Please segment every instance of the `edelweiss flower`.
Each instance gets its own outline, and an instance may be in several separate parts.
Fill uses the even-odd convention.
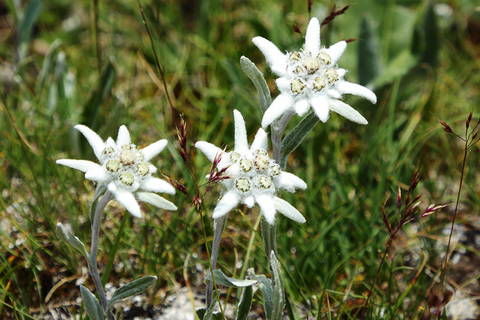
[[[119,129],[116,142],[110,137],[104,142],[96,133],[86,126],[77,124],[74,128],[81,132],[90,144],[100,164],[85,160],[63,159],[57,160],[56,163],[76,169],[85,173],[85,178],[106,185],[108,189],[121,204],[135,217],[143,217],[137,199],[151,204],[157,207],[169,210],[176,210],[177,208],[173,203],[151,192],[160,192],[164,193],[175,194],[175,188],[164,180],[151,176],[157,169],[149,161],[163,150],[167,144],[167,139],[162,139],[142,149],[138,149],[136,145],[132,144],[128,129],[123,124]],[[142,193],[138,190],[151,191]]]
[[[260,206],[261,212],[268,223],[273,224],[277,210],[287,217],[297,222],[304,223],[305,219],[298,210],[284,200],[276,196],[278,189],[284,189],[292,193],[297,189],[304,189],[308,186],[303,180],[293,174],[282,171],[279,165],[269,157],[266,150],[268,145],[267,134],[263,129],[259,129],[252,144],[248,145],[246,129],[244,119],[239,111],[234,110],[235,133],[234,151],[227,152],[205,141],[200,141],[195,144],[196,148],[202,151],[209,160],[213,162],[220,157],[218,169],[227,168],[225,174],[228,178],[221,181],[225,189],[224,193],[213,212],[213,218],[216,219],[226,214],[240,203],[246,204],[250,209],[256,202]]]
[[[309,23],[305,38],[305,44],[303,49],[284,54],[270,41],[261,37],[255,37],[252,41],[263,53],[272,71],[280,77],[275,81],[281,93],[272,103],[265,113],[262,120],[262,127],[266,127],[286,112],[293,109],[300,116],[306,113],[311,107],[322,122],[326,122],[329,117],[329,111],[333,111],[352,121],[362,124],[368,124],[367,120],[359,113],[347,104],[341,101],[342,94],[351,94],[363,97],[376,104],[376,95],[370,90],[360,85],[343,80],[347,70],[339,68],[336,64],[346,48],[346,41],[341,41],[327,48],[320,48],[320,25],[317,18],[312,18]]]

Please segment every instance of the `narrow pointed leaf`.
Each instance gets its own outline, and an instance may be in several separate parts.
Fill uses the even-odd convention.
[[[294,151],[301,143],[305,137],[315,126],[319,122],[318,118],[312,110],[307,115],[303,117],[301,121],[294,127],[282,141],[281,150],[281,162],[280,164],[282,168],[285,167],[286,162],[288,155]]]
[[[121,287],[114,292],[112,297],[109,303],[109,308],[115,303],[123,299],[140,294],[144,292],[151,286],[155,283],[157,277],[153,276],[145,276],[141,278],[133,281]]]
[[[274,282],[273,291],[273,303],[271,320],[281,320],[282,318],[283,311],[285,304],[285,297],[284,292],[283,281],[281,277],[280,264],[275,255],[274,251],[272,251],[270,257],[271,268],[273,275],[273,284]]]
[[[262,294],[263,298],[263,304],[266,317],[266,319],[271,319],[273,306],[273,287],[272,280],[263,275],[251,275],[250,277],[258,281],[259,285],[259,288]]]
[[[239,301],[236,312],[236,320],[247,320],[248,315],[251,308],[253,295],[253,290],[252,286],[248,286],[243,289],[243,290],[240,301]]]
[[[218,285],[222,285],[227,287],[238,288],[246,287],[251,286],[257,282],[256,280],[242,280],[233,278],[226,276],[220,269],[216,269],[213,271],[215,283]],[[207,280],[211,280],[211,277],[210,272],[207,276]]]
[[[270,91],[262,73],[251,60],[244,56],[240,57],[240,65],[242,70],[247,76],[251,80],[255,87],[259,96],[260,106],[263,113],[269,107],[272,101]]]
[[[58,223],[56,228],[56,232],[59,238],[71,245],[73,248],[83,255],[83,256],[88,258],[88,253],[85,246],[82,241],[66,228],[63,224],[59,223]]]
[[[80,290],[82,298],[83,303],[85,307],[85,309],[88,315],[91,320],[102,320],[105,318],[104,315],[102,308],[96,297],[85,287],[81,285],[80,286]]]

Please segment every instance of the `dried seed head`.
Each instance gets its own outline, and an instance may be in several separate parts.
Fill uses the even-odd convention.
[[[453,131],[449,125],[444,121],[440,121],[440,123],[443,127],[443,129],[446,133],[451,134],[453,133]]]
[[[471,119],[472,121],[472,116],[473,116],[472,112],[470,112],[467,118],[466,123],[466,128],[468,129],[470,125]]]

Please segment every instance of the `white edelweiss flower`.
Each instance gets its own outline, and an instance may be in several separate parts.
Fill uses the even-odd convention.
[[[166,181],[152,176],[157,170],[155,166],[151,164],[150,160],[161,152],[167,144],[167,139],[160,140],[141,149],[131,142],[130,133],[124,124],[119,128],[117,140],[109,138],[105,141],[92,130],[83,124],[74,126],[89,142],[99,163],[86,160],[64,159],[57,160],[56,163],[79,170],[85,173],[85,178],[107,186],[108,190],[114,195],[115,199],[119,202],[135,217],[143,217],[137,199],[167,210],[176,210],[177,208],[173,203],[152,192],[175,194],[175,188]]]
[[[305,219],[299,211],[286,201],[276,196],[278,190],[283,189],[293,193],[296,189],[306,189],[307,185],[302,179],[290,173],[281,170],[280,166],[270,158],[266,150],[268,146],[267,134],[263,129],[259,129],[252,143],[249,147],[244,119],[239,111],[234,110],[235,134],[234,151],[227,152],[205,141],[199,141],[194,145],[212,162],[221,159],[218,165],[219,170],[226,168],[225,174],[228,178],[220,181],[224,187],[224,192],[213,212],[213,219],[220,218],[241,203],[246,204],[250,209],[256,202],[259,206],[262,214],[268,223],[274,224],[276,212],[278,211],[287,217],[299,223],[304,223]]]
[[[329,112],[333,111],[354,122],[361,124],[368,124],[367,120],[358,112],[350,106],[340,100],[343,94],[351,94],[363,97],[375,104],[377,100],[376,95],[368,88],[343,80],[347,70],[338,67],[337,62],[346,48],[347,43],[343,41],[338,42],[328,48],[321,48],[320,43],[320,24],[317,18],[311,18],[307,30],[303,49],[284,54],[270,41],[262,37],[255,37],[252,41],[258,47],[265,57],[272,71],[280,77],[275,81],[281,93],[276,97],[264,114],[262,121],[262,127],[266,127],[289,110],[294,110],[298,115],[302,116],[312,107],[315,113],[322,122],[326,122],[329,117]]]

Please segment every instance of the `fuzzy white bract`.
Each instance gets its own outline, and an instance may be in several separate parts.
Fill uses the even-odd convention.
[[[163,209],[176,210],[177,208],[173,203],[152,192],[175,194],[175,188],[166,181],[152,176],[157,170],[155,166],[151,164],[150,160],[161,152],[167,144],[167,139],[162,139],[141,149],[131,142],[130,133],[124,124],[119,128],[117,140],[109,138],[105,141],[92,130],[85,125],[76,125],[75,129],[82,133],[91,146],[99,163],[86,160],[66,159],[58,159],[55,163],[76,169],[85,173],[85,178],[107,186],[109,192],[113,194],[116,200],[124,206],[134,217],[143,217],[137,199]]]
[[[194,145],[212,162],[221,157],[217,167],[219,169],[227,168],[225,172],[227,178],[221,181],[224,187],[224,192],[213,212],[213,218],[216,219],[225,215],[242,202],[250,208],[257,202],[263,215],[268,223],[274,224],[276,211],[297,222],[304,223],[305,219],[300,212],[286,201],[276,196],[278,190],[283,189],[293,193],[296,189],[304,189],[308,186],[302,179],[290,173],[281,170],[280,166],[270,158],[267,152],[268,143],[267,134],[263,129],[259,129],[252,143],[249,147],[244,119],[239,111],[234,110],[235,132],[235,142],[233,151],[227,152],[205,141],[199,141]]]
[[[326,122],[329,118],[329,112],[333,111],[354,122],[361,124],[368,124],[367,120],[358,112],[350,106],[340,100],[343,94],[351,94],[363,97],[376,104],[377,99],[375,94],[367,88],[344,80],[347,70],[338,67],[337,62],[345,50],[347,43],[343,41],[338,42],[328,48],[321,48],[320,43],[320,25],[317,18],[311,18],[307,30],[303,49],[284,54],[270,41],[261,37],[255,37],[252,41],[261,51],[265,57],[272,71],[280,77],[275,81],[281,93],[276,97],[265,113],[262,120],[262,127],[266,127],[289,110],[295,111],[298,115],[302,116],[312,107],[315,113],[322,122]]]

